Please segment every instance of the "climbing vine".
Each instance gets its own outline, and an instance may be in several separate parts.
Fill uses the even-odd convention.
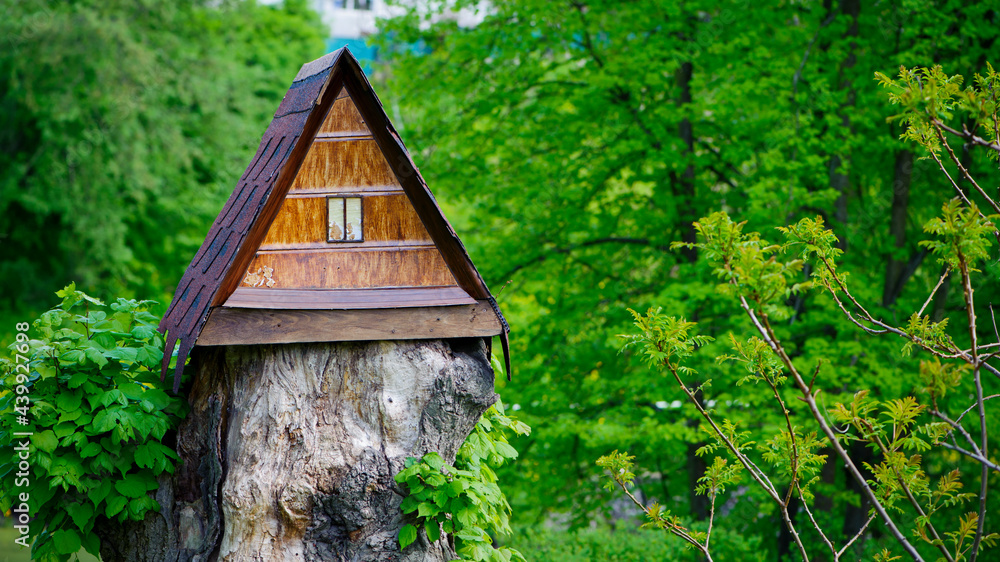
[[[32,560],[64,561],[73,558],[81,548],[97,556],[101,544],[93,529],[98,518],[142,520],[149,511],[159,511],[159,505],[150,493],[157,488],[157,477],[165,472],[172,473],[179,456],[163,440],[186,414],[186,402],[161,390],[158,371],[163,354],[163,340],[156,328],[159,319],[148,310],[155,302],[120,299],[108,305],[79,291],[72,284],[57,293],[62,302],[36,319],[10,348],[10,358],[0,358],[0,449],[27,444],[26,459],[15,456],[0,459],[0,512],[8,512],[26,504],[31,514],[20,544],[32,543]]]
[[[416,514],[416,522],[404,525],[399,532],[399,545],[403,549],[416,541],[421,528],[431,542],[439,540],[443,530],[462,560],[496,562],[525,561],[521,553],[509,547],[494,548],[491,534],[507,534],[511,532],[509,522],[510,506],[498,483],[494,469],[516,458],[518,453],[507,441],[508,430],[517,435],[529,435],[530,427],[506,415],[502,402],[498,400],[484,414],[457,453],[454,465],[446,464],[438,452],[429,452],[420,459],[409,457],[404,468],[395,478],[396,482],[405,486],[409,493],[400,507],[405,514]]]

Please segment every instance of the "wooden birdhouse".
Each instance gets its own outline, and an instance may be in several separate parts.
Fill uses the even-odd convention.
[[[260,146],[181,280],[159,328],[167,335],[163,371],[179,339],[175,389],[184,363],[193,346],[372,340],[429,339],[502,336],[506,356],[508,325],[464,247],[437,204],[353,55],[345,48],[302,66],[263,137]]]

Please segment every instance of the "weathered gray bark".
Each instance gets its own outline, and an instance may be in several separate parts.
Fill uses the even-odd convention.
[[[139,523],[99,525],[104,562],[126,561],[380,561],[384,560],[443,561],[455,557],[445,539],[432,544],[423,535],[401,554],[396,537],[404,519],[399,509],[402,496],[392,477],[402,469],[406,457],[437,450],[450,462],[484,410],[495,401],[493,374],[481,338],[453,340],[274,345],[200,349],[193,360],[196,379],[189,395],[192,410],[178,432],[178,451],[184,462],[173,477],[162,479],[157,498],[163,510]]]

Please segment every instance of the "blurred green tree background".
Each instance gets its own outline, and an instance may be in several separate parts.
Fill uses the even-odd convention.
[[[514,508],[512,545],[551,560],[635,560],[694,557],[660,536],[625,536],[635,514],[602,490],[596,457],[627,448],[650,473],[640,475],[641,491],[694,522],[705,518],[707,504],[692,492],[706,466],[694,452],[703,442],[696,413],[678,390],[619,349],[618,335],[632,330],[627,308],[662,306],[668,314],[699,322],[702,332],[716,337],[696,366],[713,379],[708,406],[753,428],[779,423],[760,387],[732,389],[741,367],[710,362],[727,351],[726,333],[744,337],[750,331],[716,289],[718,281],[694,250],[670,251],[672,241],[693,241],[692,221],[719,209],[765,234],[804,217],[822,216],[839,236],[855,292],[882,315],[899,323],[922,303],[941,275],[942,267],[919,246],[922,226],[954,192],[933,162],[897,139],[902,130],[885,121],[894,111],[872,73],[936,64],[970,79],[996,50],[1000,2],[959,0],[787,0],[595,1],[494,0],[476,27],[460,27],[447,12],[484,5],[463,0],[408,11],[381,23],[377,41],[384,59],[372,79],[423,173],[495,294],[512,325],[513,383],[497,382],[504,401],[534,432],[514,442],[522,457],[499,475]],[[0,1],[0,223],[0,330],[52,305],[52,293],[72,279],[91,294],[160,299],[164,304],[245,166],[298,66],[323,54],[324,30],[303,0],[268,7],[240,1]],[[829,297],[794,297],[778,334],[805,371],[824,360],[818,379],[828,403],[866,387],[884,399],[910,394],[918,383],[917,359],[900,355],[900,343],[845,329]],[[720,511],[720,559],[776,560],[790,550],[779,516],[753,489],[738,490]],[[817,486],[817,518],[849,536],[867,517],[853,484],[831,460]],[[948,280],[929,309],[936,320],[964,314],[960,289]],[[974,173],[995,186],[996,166],[973,149],[960,155]],[[975,290],[988,302],[1000,298],[995,259]],[[874,460],[871,450],[855,447],[857,461]],[[929,458],[942,472],[956,459]],[[883,540],[876,529],[867,552]]]
[[[305,0],[290,0],[279,7],[258,6],[254,2],[191,0],[170,1],[128,0],[54,2],[43,0],[0,0],[0,168],[0,333],[9,333],[9,323],[31,317],[51,306],[54,292],[71,280],[95,294],[150,298],[168,304],[174,287],[254,151],[262,133],[300,65],[323,54],[325,31]]]
[[[713,357],[729,352],[727,332],[744,341],[752,327],[717,287],[720,282],[694,250],[670,251],[672,241],[693,241],[692,221],[721,209],[771,239],[781,238],[774,228],[819,215],[837,232],[854,289],[881,316],[900,323],[921,306],[943,271],[919,244],[922,227],[955,192],[937,166],[919,148],[897,140],[902,130],[885,120],[895,112],[872,73],[938,64],[970,81],[996,49],[998,2],[814,0],[638,2],[498,0],[475,28],[463,28],[429,8],[384,24],[381,45],[390,60],[385,95],[403,117],[404,136],[438,198],[455,206],[449,215],[494,292],[509,281],[499,300],[512,324],[514,379],[498,390],[534,432],[515,444],[524,455],[500,475],[515,512],[512,521],[526,529],[557,521],[571,528],[616,527],[629,510],[600,489],[600,471],[593,460],[617,448],[637,455],[642,493],[692,521],[706,519],[707,501],[693,492],[706,465],[694,452],[705,441],[698,414],[664,375],[646,369],[629,353],[619,354],[619,334],[633,331],[627,308],[663,307],[665,314],[699,322],[699,331],[717,339],[690,362],[708,380],[707,406],[753,432],[775,427],[781,414],[768,406],[764,387],[734,384],[745,375],[741,366],[713,364]],[[790,298],[791,314],[780,322],[779,336],[806,373],[824,360],[817,379],[826,408],[865,387],[881,399],[906,396],[919,384],[917,357],[901,356],[902,342],[865,335],[844,321],[831,298],[818,294]],[[722,508],[720,525],[734,534],[716,544],[722,559],[780,559],[792,545],[776,510],[751,487],[737,490]],[[854,484],[832,458],[823,471],[815,510],[824,527],[850,537],[868,517]],[[928,310],[936,320],[965,315],[959,283],[948,280]],[[992,187],[997,183],[996,165],[974,149],[959,156]],[[995,258],[975,289],[984,304],[1000,296]],[[510,540],[526,554],[561,542],[527,532]],[[935,478],[957,458],[939,453],[927,459]],[[850,450],[856,463],[875,461],[873,451],[858,443]],[[867,558],[884,544],[877,529],[858,554]],[[969,464],[965,489],[978,490],[978,467]],[[790,400],[794,419],[806,424],[802,402]],[[475,2],[445,2],[442,11]]]

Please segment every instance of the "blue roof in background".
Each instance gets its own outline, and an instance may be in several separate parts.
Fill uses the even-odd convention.
[[[347,46],[350,51],[360,63],[365,73],[370,74],[372,70],[371,63],[377,60],[377,48],[367,45],[364,39],[355,39],[329,38],[326,43],[327,53],[331,52],[342,47]]]

